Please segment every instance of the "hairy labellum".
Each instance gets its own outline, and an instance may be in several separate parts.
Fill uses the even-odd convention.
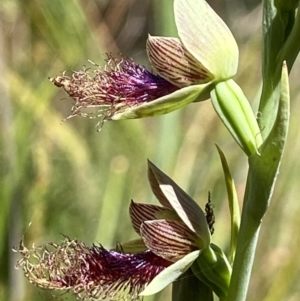
[[[92,117],[97,117],[101,116],[105,120],[109,120],[114,114],[127,108],[151,101],[163,96],[167,95],[175,91],[180,89],[163,78],[148,71],[145,67],[135,64],[133,60],[122,58],[114,58],[108,55],[104,70],[98,67],[93,70],[87,69],[79,71],[74,71],[69,77],[65,72],[61,75],[50,79],[55,85],[64,89],[75,102],[71,114],[68,118],[78,115]],[[88,109],[96,108],[96,114],[92,112],[88,113]]]
[[[113,300],[135,300],[139,299],[139,294],[151,280],[163,270],[171,264],[171,263],[155,255],[149,250],[135,254],[127,254],[115,251],[108,250],[101,246],[88,247],[84,243],[66,238],[61,245],[49,244],[36,248],[28,249],[24,246],[22,240],[18,251],[22,254],[23,258],[19,260],[17,266],[22,268],[26,277],[32,283],[44,289],[73,291],[76,296],[83,300],[87,298],[94,300],[100,300],[104,299]]]

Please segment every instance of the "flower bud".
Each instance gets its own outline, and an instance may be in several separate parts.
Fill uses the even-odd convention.
[[[214,108],[221,119],[229,131],[236,141],[248,156],[257,151],[257,148],[262,144],[262,139],[259,127],[251,107],[246,97],[240,87],[232,80],[228,80],[217,84],[216,84],[215,88],[211,93],[211,97]]]

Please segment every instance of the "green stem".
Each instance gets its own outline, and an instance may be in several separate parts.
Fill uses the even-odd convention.
[[[240,230],[238,238],[231,282],[228,295],[228,301],[242,301],[246,299],[247,291],[251,273],[257,242],[259,235],[261,219],[265,211],[272,193],[271,186],[267,191],[260,186],[260,182],[261,178],[256,177],[255,169],[255,165],[250,164],[243,209],[242,214]],[[253,157],[259,157],[256,153]],[[257,204],[260,208],[256,208]],[[249,163],[252,162],[250,158]]]
[[[237,249],[236,251],[232,277],[228,296],[227,301],[242,301],[246,299],[247,293],[251,272],[252,267],[260,229],[260,225],[256,224],[252,218],[247,213],[248,210],[243,210],[242,220],[239,237],[244,236],[244,239],[238,240]]]
[[[298,12],[292,31],[286,31],[289,22],[284,22],[284,18],[289,17],[275,8],[273,0],[264,0],[264,18],[263,22],[264,28],[263,80],[263,89],[259,109],[258,121],[261,129],[263,138],[266,139],[259,151],[261,155],[255,154],[249,157],[249,169],[243,208],[241,225],[237,243],[236,255],[233,267],[233,271],[227,301],[244,301],[246,297],[256,248],[260,230],[261,221],[272,198],[273,190],[276,180],[288,128],[289,110],[288,79],[287,68],[284,67],[283,80],[280,84],[280,78],[282,63],[286,59],[289,72],[300,49],[299,41],[300,31],[300,16]]]
[[[283,148],[286,138],[289,121],[289,104],[288,71],[284,65],[282,76],[282,81],[280,81],[281,69],[283,61],[286,60],[290,71],[300,48],[299,42],[300,32],[300,14],[298,13],[293,27],[291,31],[286,29],[290,23],[286,18],[293,18],[292,14],[288,14],[275,8],[273,0],[264,0],[264,43],[263,66],[263,89],[259,109],[259,114],[258,119],[262,133],[262,135],[265,140],[259,152],[249,157],[249,169],[244,200],[241,225],[237,243],[236,255],[234,263],[231,281],[227,301],[244,301],[246,297],[258,239],[262,219],[270,203],[280,164]]]
[[[249,157],[249,169],[244,200],[241,225],[238,237],[236,255],[234,262],[232,276],[227,301],[243,301],[246,299],[249,281],[262,219],[270,203],[280,164],[289,124],[289,98],[288,75],[286,66],[284,65],[282,76],[280,100],[276,118],[274,125],[270,133],[259,150],[259,153],[256,153]]]

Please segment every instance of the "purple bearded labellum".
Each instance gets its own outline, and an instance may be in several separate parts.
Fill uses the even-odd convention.
[[[178,90],[179,88],[158,75],[153,74],[143,66],[136,64],[133,60],[126,58],[115,58],[107,54],[106,65],[104,68],[96,67],[93,71],[90,69],[84,69],[80,71],[74,71],[69,77],[65,72],[61,75],[50,79],[55,85],[64,89],[75,102],[72,108],[70,118],[78,115],[88,117],[101,117],[105,120],[110,120],[113,115],[128,108],[134,107],[154,100]],[[96,109],[96,113],[87,111],[92,108]]]
[[[27,249],[21,240],[19,251],[23,257],[18,261],[17,266],[23,269],[25,275],[30,282],[43,289],[72,291],[79,298],[83,300],[87,298],[99,300],[108,298],[108,300],[124,300],[126,299],[135,300],[139,299],[139,294],[153,278],[154,278],[172,263],[158,256],[148,250],[135,254],[127,254],[118,251],[108,250],[101,246],[96,246],[88,247],[83,243],[76,240],[72,240],[66,238],[60,245],[51,243],[37,248]]]

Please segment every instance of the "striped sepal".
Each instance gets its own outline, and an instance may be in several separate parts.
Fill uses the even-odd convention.
[[[157,212],[166,210],[165,208],[158,206],[149,204],[145,204],[135,203],[132,199],[130,206],[129,211],[133,227],[138,234],[140,234],[140,228],[142,223],[146,221],[157,219],[156,215],[155,215]]]
[[[149,36],[147,42],[147,48],[148,56],[152,66],[158,74],[170,82],[180,87],[190,86],[188,85],[207,83],[213,79],[213,75],[196,60],[184,47],[180,40],[177,38],[153,37]]]
[[[160,188],[159,183],[154,172],[153,167],[152,169],[153,164],[148,159],[148,178],[152,191],[160,203],[166,208],[173,209],[171,205],[168,200],[163,193]]]
[[[141,235],[144,240],[145,244],[152,252],[161,257],[167,260],[175,262],[191,252],[198,249],[195,243],[197,239],[196,234],[191,231],[184,223],[176,221],[162,220],[158,220],[154,221],[148,221],[143,223],[141,227]]]
[[[195,201],[184,191],[169,177],[165,174],[152,163],[149,160],[148,165],[156,180],[159,185],[160,190],[168,201],[169,206],[173,208],[181,219],[191,231],[195,232],[201,240],[199,240],[200,245],[198,246],[201,248],[207,246],[210,242],[211,238],[206,219],[205,214]]]

